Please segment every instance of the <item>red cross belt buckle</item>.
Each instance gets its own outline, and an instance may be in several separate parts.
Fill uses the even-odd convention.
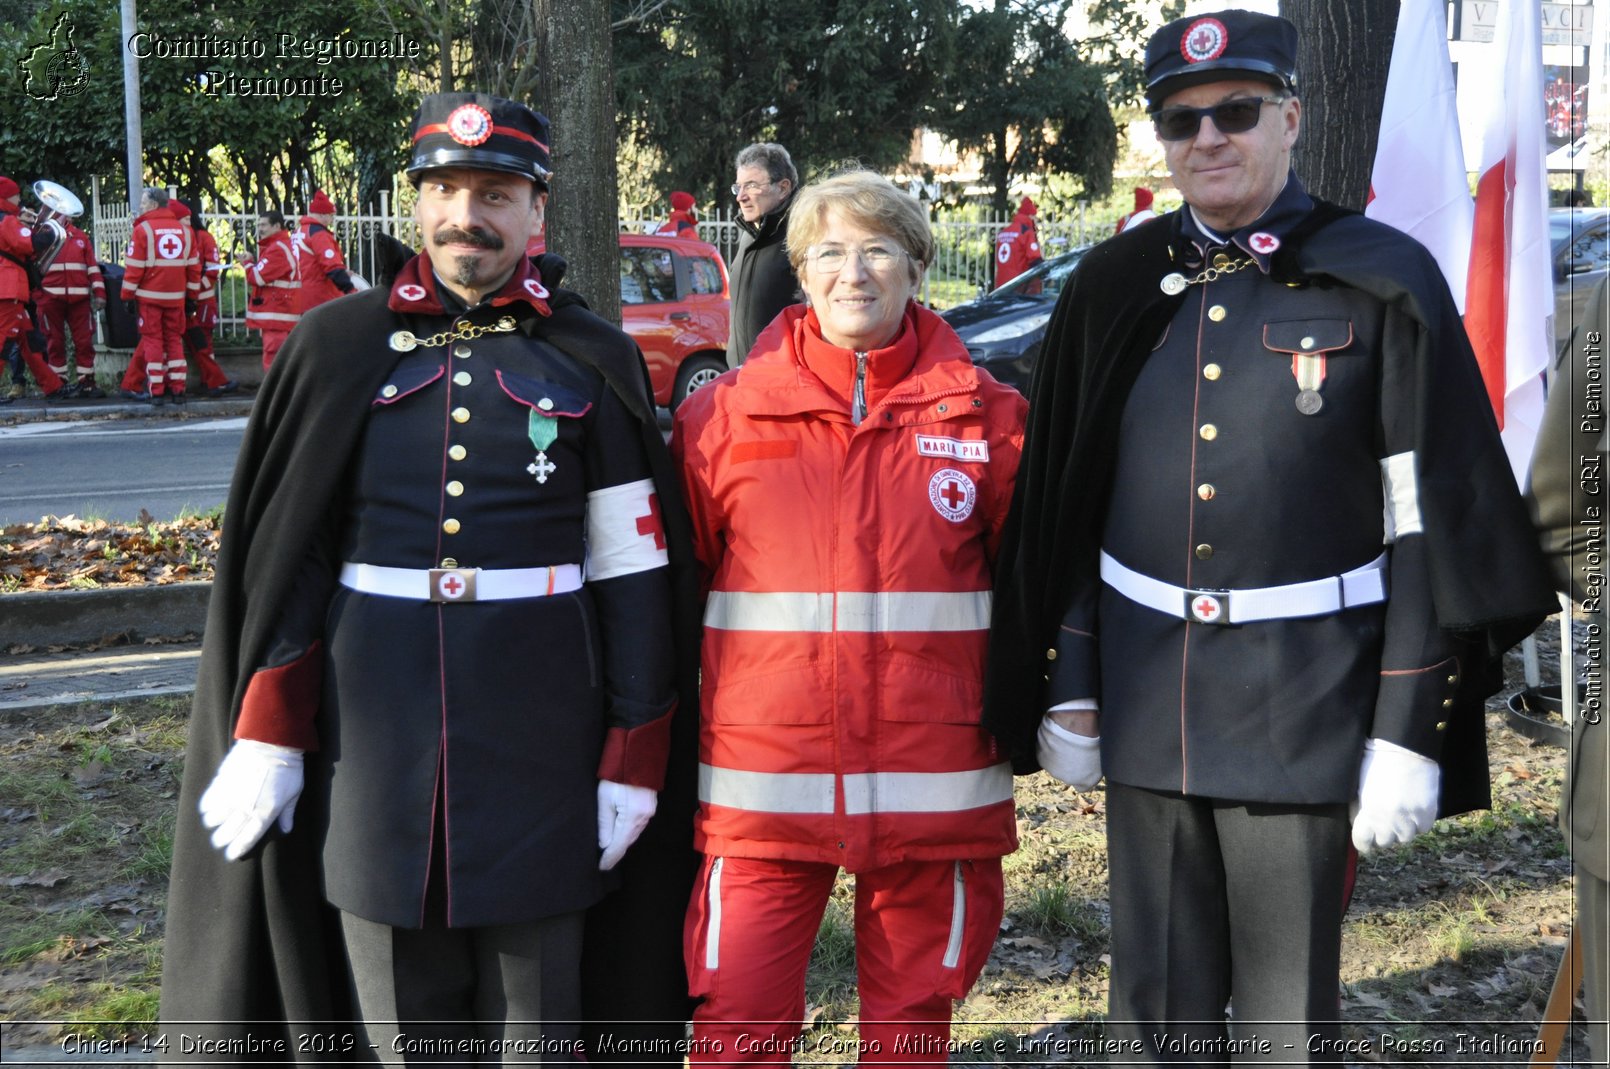
[[[475,568],[436,568],[429,570],[430,594],[429,601],[437,603],[464,602],[476,602],[476,576],[479,570]]]
[[[1185,619],[1217,626],[1226,626],[1230,625],[1229,602],[1229,592],[1224,590],[1185,590]]]

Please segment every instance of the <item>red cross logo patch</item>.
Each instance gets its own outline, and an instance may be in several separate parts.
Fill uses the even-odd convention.
[[[1223,23],[1213,18],[1204,18],[1192,23],[1181,37],[1180,48],[1183,57],[1189,63],[1198,63],[1214,59],[1223,53],[1227,45],[1227,30]]]
[[[405,284],[397,288],[397,295],[404,300],[410,302],[422,301],[427,296],[424,288],[416,284]]]
[[[929,500],[937,512],[945,519],[953,523],[960,523],[970,516],[976,504],[976,485],[968,475],[955,469],[945,468],[934,473],[930,480],[928,491]]]
[[[1205,594],[1199,594],[1191,600],[1190,609],[1193,618],[1200,622],[1207,623],[1220,623],[1223,615],[1223,605],[1219,598]]]
[[[491,135],[493,126],[492,117],[487,110],[475,104],[464,104],[457,108],[449,115],[445,124],[449,134],[455,141],[468,146],[478,145],[486,141]]]
[[[466,588],[465,582],[457,573],[449,571],[439,577],[437,581],[438,590],[441,597],[446,600],[457,600],[464,595]]]
[[[1263,255],[1271,254],[1279,248],[1281,243],[1278,238],[1269,233],[1260,231],[1251,235],[1248,240],[1249,247],[1256,253]]]
[[[183,240],[178,234],[164,233],[157,237],[156,247],[158,254],[164,259],[177,259],[183,251]]]

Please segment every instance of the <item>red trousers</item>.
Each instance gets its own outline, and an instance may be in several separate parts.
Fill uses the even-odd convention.
[[[228,383],[228,377],[216,360],[212,340],[212,332],[218,320],[218,302],[215,298],[200,301],[195,315],[188,317],[184,341],[184,347],[186,358],[198,368],[203,388],[210,390]]]
[[[289,329],[282,331],[262,330],[262,365],[265,371],[269,368],[274,358],[288,336]]]
[[[186,313],[183,304],[166,305],[142,300],[139,304],[139,342],[134,359],[144,365],[147,389],[153,397],[166,393],[181,394],[185,392],[187,370],[182,338],[185,327]]]
[[[20,348],[21,357],[43,393],[49,395],[62,386],[62,380],[47,365],[44,355],[34,350],[29,341],[28,334],[34,327],[22,300],[0,301],[0,354],[14,339]]]
[[[788,1064],[805,1015],[805,978],[812,947],[838,871],[837,866],[809,862],[707,857],[691,899],[683,939],[692,995],[705,997],[694,1013],[690,1066]],[[986,963],[1003,911],[1003,884],[1000,858],[904,862],[855,875],[854,932],[860,1002],[858,1060],[862,1063],[945,1064],[948,1059],[952,1001],[964,997]]]
[[[73,297],[44,293],[35,301],[40,318],[39,328],[46,334],[48,364],[55,374],[65,377],[68,373],[66,342],[70,333],[73,342],[74,360],[78,377],[93,376],[95,364],[94,331],[91,300],[87,297]]]

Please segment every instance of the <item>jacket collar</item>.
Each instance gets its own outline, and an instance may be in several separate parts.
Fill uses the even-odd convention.
[[[796,188],[791,190],[787,198],[770,212],[765,214],[755,223],[750,223],[740,215],[736,219],[737,225],[756,239],[767,239],[776,235],[785,225],[794,200],[798,192]]]
[[[1208,229],[1188,206],[1182,211],[1181,234],[1186,246],[1183,250],[1186,266],[1195,267],[1204,263],[1214,250],[1234,246],[1252,258],[1264,274],[1269,274],[1272,261],[1287,235],[1313,211],[1315,203],[1293,171],[1288,171],[1285,185],[1272,203],[1257,219],[1229,234],[1220,234]]]
[[[427,254],[419,253],[403,267],[395,279],[388,298],[388,308],[394,312],[423,315],[456,315],[465,310],[462,300],[440,285]],[[544,317],[552,314],[548,300],[550,292],[535,272],[530,257],[520,257],[513,273],[498,292],[483,300],[476,307],[501,307],[518,303],[529,305]]]

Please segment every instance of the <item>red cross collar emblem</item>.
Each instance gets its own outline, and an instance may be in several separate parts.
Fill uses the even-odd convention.
[[[1251,235],[1248,240],[1248,244],[1252,251],[1261,255],[1270,255],[1279,248],[1281,243],[1277,237],[1267,232],[1259,231]]]

